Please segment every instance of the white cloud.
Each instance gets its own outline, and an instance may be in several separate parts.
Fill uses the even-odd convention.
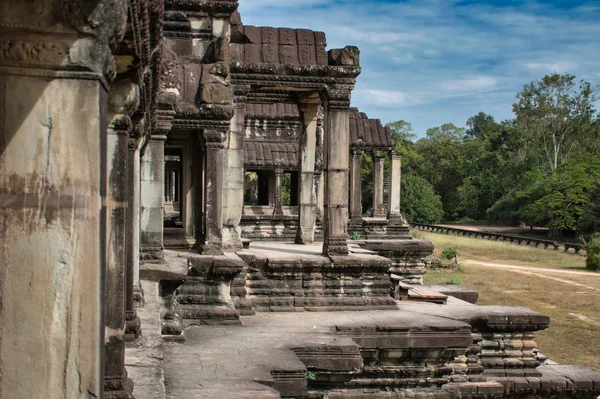
[[[475,91],[485,89],[489,89],[495,87],[497,83],[497,79],[495,77],[487,76],[476,76],[457,80],[447,80],[441,83],[440,87],[444,90],[454,92],[464,92]]]
[[[351,28],[341,28],[341,34],[349,40],[355,40],[378,44],[401,43],[407,42],[409,43],[423,41],[423,37],[418,33],[395,32],[385,31],[387,32],[369,31],[363,31]]]
[[[555,72],[559,73],[572,72],[577,68],[577,63],[569,61],[565,61],[563,62],[546,63],[540,62],[531,62],[524,64],[528,69],[533,70],[539,71],[547,73]]]
[[[407,93],[399,91],[379,90],[368,89],[362,91],[366,97],[367,101],[379,106],[384,107],[401,107],[409,105],[413,102],[414,103],[415,98],[413,98],[411,102],[411,96]]]

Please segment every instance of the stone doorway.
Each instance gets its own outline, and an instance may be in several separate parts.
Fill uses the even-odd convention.
[[[165,179],[164,202],[164,206],[163,223],[165,228],[179,228],[183,227],[182,218],[182,157],[182,150],[179,148],[165,148]]]

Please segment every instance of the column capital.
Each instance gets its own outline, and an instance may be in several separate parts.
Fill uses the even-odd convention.
[[[226,132],[221,129],[203,129],[201,134],[199,136],[204,139],[205,144],[207,148],[211,148],[222,149],[225,147],[224,143],[226,139]]]
[[[353,149],[352,151],[352,155],[355,157],[362,157],[362,156],[364,153],[365,152],[361,149]]]
[[[166,141],[167,137],[166,135],[156,134],[152,134],[150,137],[149,141],[152,142],[162,142]]]
[[[402,158],[402,154],[399,152],[394,151],[390,151],[390,155],[393,159],[397,160],[401,160]]]
[[[326,95],[328,102],[328,106],[329,110],[340,111],[348,111],[350,107],[351,97],[351,91],[353,87],[346,85],[335,85],[327,88]]]
[[[320,102],[318,103],[300,103],[299,106],[300,110],[302,113],[304,123],[307,125],[313,122],[318,122]]]

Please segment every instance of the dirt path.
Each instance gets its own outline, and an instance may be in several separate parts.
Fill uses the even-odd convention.
[[[526,266],[512,265],[493,263],[474,260],[462,260],[461,258],[461,263],[467,264],[475,264],[488,267],[504,268],[509,269],[514,269],[530,271],[549,272],[553,273],[566,274],[578,275],[583,276],[592,276],[600,278],[600,273],[569,270],[551,268],[531,267]]]
[[[531,267],[514,265],[510,265],[493,263],[471,260],[462,260],[462,263],[466,265],[476,265],[495,268],[510,269],[520,274],[531,275],[579,287],[588,289],[594,291],[600,292],[600,289],[579,283],[573,281],[547,275],[546,273],[554,273],[578,276],[591,276],[600,278],[600,273],[586,272],[575,271],[559,269],[545,268]]]

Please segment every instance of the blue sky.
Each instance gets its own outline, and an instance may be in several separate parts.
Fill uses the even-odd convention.
[[[387,0],[239,0],[244,25],[302,28],[325,31],[329,49],[355,45],[360,48],[363,71],[353,93],[353,104],[373,118],[380,118],[384,123],[401,119],[411,122],[417,136],[423,136],[427,128],[450,122],[463,127],[467,119],[480,111],[493,115],[498,121],[512,118],[512,103],[524,84],[553,72],[573,74],[594,84],[600,84],[600,1],[528,1],[506,0],[502,1],[418,0],[395,1]]]

